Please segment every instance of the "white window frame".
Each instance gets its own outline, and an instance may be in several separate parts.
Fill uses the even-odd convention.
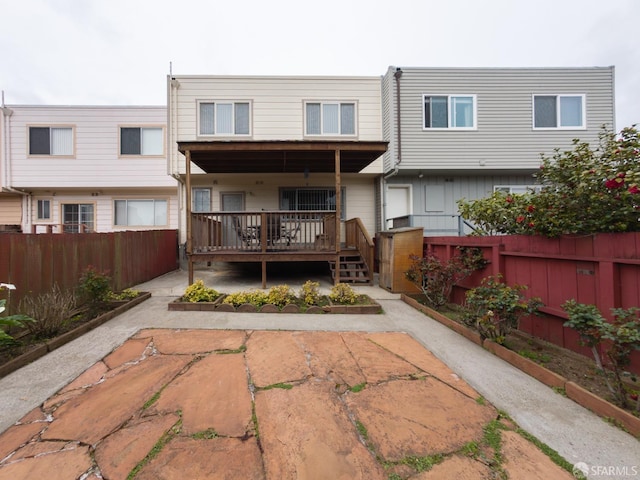
[[[39,221],[46,221],[48,222],[52,220],[52,207],[53,207],[51,199],[45,198],[36,198],[36,219]],[[41,206],[47,205],[48,216],[41,215]],[[44,212],[44,207],[42,211]]]
[[[160,157],[165,155],[165,130],[163,126],[155,125],[120,125],[118,130],[119,132],[118,142],[119,140],[118,153],[120,157]],[[140,153],[123,153],[122,150],[123,147],[122,142],[122,133],[123,129],[139,129],[140,133]],[[145,153],[143,147],[143,136],[145,130],[159,130],[161,137],[159,146],[160,148],[159,154],[158,152]]]
[[[532,101],[531,105],[532,111],[532,128],[535,130],[586,130],[587,121],[586,102],[586,94],[568,94],[546,93],[537,93],[532,95]],[[536,127],[536,120],[535,101],[536,97],[556,97],[556,127]],[[578,126],[561,126],[561,98],[569,98],[567,97],[576,98],[581,98],[582,114],[582,125]]]
[[[47,157],[51,156],[71,158],[75,157],[75,126],[71,125],[28,125],[27,132],[27,152],[29,157],[38,157],[42,156]],[[31,128],[48,129],[49,131],[49,153],[31,153]],[[54,150],[54,139],[52,134],[52,130],[69,130],[71,135],[70,144],[71,151],[68,153],[52,153]]]
[[[423,93],[422,96],[422,127],[423,131],[448,131],[453,130],[458,131],[462,130],[467,131],[474,131],[478,129],[477,122],[477,112],[478,108],[477,103],[477,94],[461,94],[463,93],[449,94]],[[447,97],[447,127],[427,127],[426,124],[425,99],[428,97]],[[460,98],[459,97],[472,98],[473,118],[473,125],[470,127],[463,127],[453,126],[453,120],[454,116],[452,113],[451,103],[453,98]]]
[[[60,203],[60,216],[63,232],[68,233],[80,233],[80,225],[84,225],[87,227],[89,232],[95,232],[97,208],[95,202],[86,202],[82,203],[70,202]],[[70,223],[66,223],[65,206],[78,206],[78,215],[77,222]],[[87,217],[90,217],[90,222],[87,221]],[[87,207],[91,207],[89,212]]]
[[[113,226],[117,228],[120,227],[138,227],[142,228],[157,227],[163,227],[169,224],[170,207],[168,198],[115,198],[113,201]],[[128,216],[128,202],[146,202],[152,201],[154,204],[154,224],[130,224]],[[156,202],[164,202],[166,215],[165,222],[164,224],[155,223],[155,206]],[[116,223],[116,209],[117,211],[116,202],[126,201],[126,206],[125,208],[127,215],[126,223]]]
[[[208,99],[206,100],[196,100],[197,130],[197,137],[252,137],[252,101],[248,100],[240,100]],[[218,105],[232,105],[231,120],[234,132],[230,133],[218,133],[216,130],[216,122]],[[234,107],[238,104],[248,104],[248,133],[235,133],[235,122],[236,108]],[[201,110],[201,104],[214,104],[214,116],[213,133],[202,133]]]
[[[212,207],[211,208],[212,196],[212,188],[206,187],[193,187],[191,196],[192,200],[192,207],[191,211],[194,213],[206,212],[210,212]],[[209,198],[209,204],[207,209],[203,210],[196,209],[196,192],[203,191],[208,192]]]
[[[493,189],[494,193],[500,191],[506,194],[515,194],[534,193],[538,193],[542,190],[543,186],[541,185],[521,185],[494,185]]]
[[[354,138],[358,136],[358,102],[354,100],[333,100],[329,101],[323,100],[307,100],[303,102],[303,114],[304,120],[303,131],[305,137],[343,137]],[[336,105],[338,108],[338,133],[331,132],[327,133],[323,132],[324,124],[324,107],[329,105]],[[308,127],[307,106],[311,104],[318,104],[320,107],[320,133],[308,133]],[[342,133],[342,124],[341,109],[342,105],[353,105],[353,133]]]

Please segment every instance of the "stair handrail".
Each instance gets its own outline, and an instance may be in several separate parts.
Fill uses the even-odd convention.
[[[372,239],[365,227],[359,216],[345,221],[345,247],[350,248],[355,247],[358,252],[364,261],[368,271],[373,273],[374,259],[374,244]]]

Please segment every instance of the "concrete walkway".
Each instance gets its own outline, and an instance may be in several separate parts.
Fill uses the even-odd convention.
[[[106,383],[103,377],[107,370],[123,366],[114,360],[110,367],[102,360],[132,337],[135,345],[154,346],[160,332],[145,334],[144,329],[228,330],[242,332],[247,357],[251,350],[249,340],[256,331],[327,332],[365,332],[369,336],[379,332],[407,332],[407,340],[400,343],[407,345],[414,339],[427,349],[421,358],[427,358],[431,352],[480,395],[494,407],[505,412],[521,427],[558,452],[572,463],[584,462],[591,467],[615,468],[621,478],[640,477],[640,442],[484,350],[403,303],[396,296],[376,287],[358,287],[361,291],[378,300],[386,312],[380,315],[291,315],[190,312],[168,312],[166,303],[181,294],[186,286],[186,272],[175,272],[136,287],[141,290],[152,292],[152,298],[104,325],[22,369],[0,380],[0,431],[4,431],[31,412],[70,383],[92,365],[102,363],[108,367],[99,377]],[[199,272],[195,276],[225,292],[260,287],[259,279],[247,282],[246,277],[230,275],[226,272]],[[54,429],[48,442],[61,439],[74,439],[78,445],[93,445],[95,440],[90,434],[85,438],[66,433],[56,434]],[[418,369],[446,384],[450,374],[435,374],[437,368],[448,370],[434,358],[429,365]],[[371,383],[401,379],[405,381],[421,372],[401,370],[402,374],[391,372]],[[386,349],[416,368],[416,361],[409,361],[406,352],[395,345]],[[262,387],[301,378],[285,376],[263,381]],[[261,406],[263,413],[271,404],[266,399],[272,390],[264,390],[256,396],[265,399]],[[368,356],[355,346],[358,342],[353,337],[349,355]],[[380,436],[372,439],[376,451],[384,450],[385,442]],[[331,339],[336,345],[345,343],[344,334]],[[24,443],[35,434],[23,427]],[[0,467],[0,480],[4,472],[13,475],[9,467]],[[458,416],[462,417],[473,408],[468,404]],[[306,346],[311,360],[317,351]],[[0,438],[0,445],[6,444],[7,435]],[[324,281],[321,287],[327,291],[330,285]],[[361,411],[363,418],[370,418],[365,409]],[[384,345],[386,341],[380,337],[375,342]],[[178,363],[173,366],[179,370],[185,366]],[[355,380],[343,384],[353,387]],[[56,418],[52,425],[64,423]],[[349,391],[340,391],[341,395],[349,395]],[[323,478],[309,474],[306,478]],[[274,473],[266,478],[278,478]],[[163,422],[158,428],[166,430]],[[374,361],[370,368],[378,368]],[[151,343],[144,338],[154,338]],[[35,421],[50,421],[46,418]]]

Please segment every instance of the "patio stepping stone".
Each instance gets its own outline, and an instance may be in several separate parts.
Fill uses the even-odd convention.
[[[264,387],[280,383],[301,381],[311,376],[312,372],[307,364],[306,356],[300,345],[294,339],[291,332],[265,331],[257,331],[252,333],[247,342],[246,360],[252,380],[256,387]]]
[[[58,452],[40,456],[27,458],[20,460],[0,468],[0,480],[33,479],[45,479],[52,478],[52,472],[55,472],[56,478],[65,479],[74,479],[78,478],[92,467],[92,462],[89,452],[89,446],[80,446],[73,449],[66,449]]]
[[[255,405],[266,474],[269,479],[339,479],[386,480],[387,476],[382,468],[360,440],[356,430],[330,382],[308,382],[288,390],[276,388],[256,393]]]
[[[191,356],[153,356],[94,387],[85,394],[74,398],[65,403],[53,412],[54,420],[42,435],[42,439],[72,439],[93,445],[119,427],[143,406],[145,402],[165,384],[175,377],[191,359]]]
[[[150,408],[154,411],[163,412],[182,410],[182,428],[184,434],[189,435],[212,429],[219,435],[241,437],[245,435],[248,426],[251,422],[252,409],[251,396],[247,383],[247,374],[243,354],[211,354],[194,364],[184,373],[178,377],[163,390],[157,402]]]
[[[169,331],[165,330],[164,333],[156,333],[153,337],[153,341],[156,348],[160,353],[168,355],[177,354],[195,354],[211,352],[219,350],[235,350],[240,348],[245,343],[246,337],[246,332],[235,330],[191,330]]]
[[[8,455],[22,445],[26,443],[43,430],[46,426],[46,424],[42,422],[37,422],[35,423],[31,423],[19,425],[13,425],[0,435],[0,463]]]
[[[566,471],[558,469],[557,465],[547,456],[536,448],[532,448],[532,444],[527,440],[517,433],[512,431],[502,431],[502,453],[504,458],[503,467],[507,472],[510,479],[519,480],[536,480],[541,478],[559,480],[570,480],[575,478],[572,474]]]
[[[231,438],[197,439],[185,437],[178,437],[171,440],[153,460],[136,476],[136,480],[178,480],[193,479],[204,480],[225,479],[264,480],[265,476],[262,466],[261,455],[255,437],[244,440]]]
[[[104,362],[110,370],[129,362],[133,362],[140,359],[149,345],[149,339],[130,339],[109,355],[104,360]]]
[[[103,361],[99,361],[84,372],[60,391],[60,393],[66,393],[66,392],[82,388],[89,385],[92,385],[98,382],[109,369]]]
[[[420,473],[412,477],[411,480],[439,480],[443,479],[472,480],[495,478],[488,466],[481,462],[470,458],[454,455],[444,460],[443,462],[436,465],[429,471]],[[553,477],[536,477],[539,478],[555,478]]]

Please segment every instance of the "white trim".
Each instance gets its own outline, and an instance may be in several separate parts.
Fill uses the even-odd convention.
[[[358,138],[358,100],[303,100],[303,136],[310,138],[328,137],[353,138]],[[330,133],[322,133],[323,118],[322,118],[324,105],[338,105],[338,129],[341,130],[341,116],[340,107],[345,104],[349,104],[354,106],[354,134]],[[321,117],[320,122],[321,134],[311,134],[307,133],[307,104],[319,104]]]
[[[538,131],[574,130],[587,130],[587,117],[586,98],[586,94],[575,94],[569,93],[565,94],[557,93],[534,93],[531,97],[531,113],[532,129]],[[535,127],[535,97],[539,97],[537,96],[556,97],[556,127]],[[561,111],[559,99],[564,97],[580,97],[582,100],[582,126],[560,126]]]
[[[196,99],[196,136],[203,138],[235,138],[237,137],[248,138],[252,136],[253,104],[252,100],[234,99]],[[232,104],[232,124],[235,131],[235,104],[248,104],[249,111],[248,128],[250,133],[244,134],[229,133],[219,134],[215,133],[215,116],[214,119],[214,134],[205,134],[201,133],[200,104],[213,104],[215,109],[218,104]]]
[[[474,131],[478,130],[477,115],[478,108],[477,95],[475,94],[467,94],[457,93],[453,94],[435,93],[421,93],[421,100],[422,122],[422,131]],[[447,97],[447,127],[425,127],[425,97]],[[452,116],[450,104],[452,97],[472,97],[473,107],[473,127],[457,127],[451,126],[452,120]]]

